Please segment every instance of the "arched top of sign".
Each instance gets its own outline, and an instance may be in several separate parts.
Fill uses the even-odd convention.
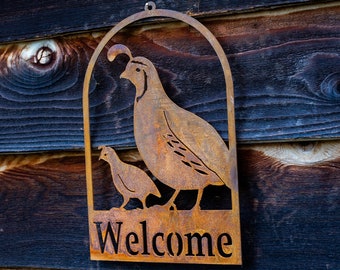
[[[94,52],[91,58],[86,71],[83,89],[83,110],[84,132],[85,155],[86,165],[87,189],[92,195],[92,180],[91,149],[90,127],[89,118],[89,88],[91,76],[98,57],[105,46],[121,29],[137,21],[149,18],[164,17],[175,19],[186,23],[194,28],[206,38],[214,49],[221,63],[225,79],[226,88],[227,104],[229,148],[230,154],[235,158],[231,158],[231,161],[236,159],[236,142],[234,114],[234,96],[232,76],[228,61],[223,49],[215,37],[205,26],[195,19],[185,14],[176,11],[161,9],[157,9],[154,2],[150,1],[145,4],[144,11],[131,15],[120,22],[107,33],[100,42]],[[88,198],[89,207],[93,208],[93,198]],[[231,167],[236,167],[236,164],[231,164]]]

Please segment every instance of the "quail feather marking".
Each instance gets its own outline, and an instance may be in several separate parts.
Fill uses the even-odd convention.
[[[109,163],[113,182],[116,188],[123,197],[123,202],[119,208],[124,208],[128,203],[130,198],[136,198],[140,200],[143,205],[143,209],[146,209],[146,204],[145,202],[147,195],[152,194],[158,197],[162,197],[161,196],[156,186],[150,177],[142,170],[135,166],[122,162],[119,158],[115,150],[106,146],[102,146],[98,148],[102,150],[99,158]]]
[[[225,185],[230,188],[232,184],[229,176],[230,168],[228,163],[229,157],[229,150],[225,143],[216,130],[206,121],[194,114],[178,106],[166,95],[156,69],[151,61],[143,57],[133,57],[129,49],[125,45],[118,44],[111,47],[108,52],[108,60],[113,61],[117,55],[123,53],[127,54],[130,58],[125,70],[120,77],[130,80],[136,88],[136,96],[134,104],[134,135],[138,150],[147,167],[155,177],[165,184],[176,190],[165,206],[176,208],[174,201],[180,190],[198,190],[197,200],[193,208],[198,209],[203,193],[203,189],[208,185]]]

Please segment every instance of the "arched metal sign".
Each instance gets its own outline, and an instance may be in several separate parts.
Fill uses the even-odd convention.
[[[174,263],[241,264],[241,250],[237,172],[233,82],[228,61],[222,48],[212,33],[203,25],[194,18],[176,11],[157,9],[153,2],[148,2],[145,6],[145,10],[126,18],[110,30],[98,45],[91,58],[85,76],[83,92],[83,113],[89,224],[91,260],[132,261]],[[176,19],[193,27],[207,39],[215,51],[221,63],[225,80],[226,90],[228,125],[228,147],[216,130],[205,120],[175,104],[167,95],[159,78],[156,68],[150,60],[142,56],[134,56],[128,47],[122,44],[115,44],[107,52],[108,61],[114,61],[119,54],[127,54],[129,61],[120,77],[130,80],[136,88],[136,95],[134,103],[134,136],[138,150],[152,177],[139,168],[121,161],[113,148],[106,146],[100,147],[100,158],[110,166],[113,185],[123,198],[123,202],[119,207],[108,210],[94,210],[93,186],[97,180],[93,179],[89,107],[89,95],[90,81],[95,63],[100,53],[115,34],[125,27],[137,21],[156,17],[164,17]],[[226,196],[230,196],[230,204],[218,209],[201,209],[201,202],[205,189],[210,186],[226,189]],[[196,200],[189,209],[178,209],[176,202],[176,198],[181,190],[197,190]],[[163,197],[154,179],[173,189],[173,194],[162,204],[146,205],[147,196]],[[124,208],[133,197],[141,202],[141,207],[134,209]]]

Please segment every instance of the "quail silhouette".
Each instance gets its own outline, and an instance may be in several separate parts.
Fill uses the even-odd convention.
[[[161,196],[156,186],[150,177],[142,170],[135,166],[122,162],[119,158],[115,150],[109,147],[105,146],[100,146],[101,152],[99,159],[104,160],[109,163],[111,171],[112,177],[113,182],[116,188],[123,197],[123,202],[119,208],[124,208],[128,203],[130,198],[135,198],[139,199],[142,203],[144,209],[147,207],[145,202],[146,198],[150,193],[158,197],[162,197]]]
[[[130,59],[125,70],[120,76],[131,81],[136,89],[136,95],[134,103],[134,135],[138,150],[147,167],[157,179],[176,190],[164,207],[177,209],[174,202],[180,190],[198,190],[197,198],[193,209],[199,209],[204,188],[208,185],[225,185],[230,188],[232,184],[230,177],[230,169],[228,164],[229,156],[229,150],[225,143],[216,130],[206,121],[194,114],[176,105],[167,95],[164,90],[157,71],[152,62],[145,57],[133,57],[128,47],[121,44],[116,44],[109,49],[108,54],[109,61],[113,61],[118,54],[127,54]]]

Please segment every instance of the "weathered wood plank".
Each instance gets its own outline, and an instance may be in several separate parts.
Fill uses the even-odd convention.
[[[340,6],[292,12],[262,13],[248,17],[227,17],[219,20],[205,21],[206,26],[216,35],[228,55],[234,79],[237,138],[239,143],[266,141],[331,139],[340,137],[340,98],[338,89],[340,77],[340,33],[339,28]],[[0,48],[0,152],[75,149],[83,148],[82,117],[82,87],[85,70],[91,55],[101,36],[89,34],[75,37],[61,37],[36,43],[7,45]],[[115,37],[114,42],[123,43],[130,47],[134,55],[141,55],[150,59],[156,66],[168,95],[181,106],[199,115],[214,125],[227,141],[226,107],[224,83],[219,62],[208,43],[188,27],[181,24],[170,23],[158,26],[133,28]],[[93,145],[113,145],[117,147],[134,147],[132,120],[133,102],[135,93],[133,85],[118,77],[126,65],[123,58],[110,64],[106,59],[104,53],[95,69],[93,85],[90,98]]]
[[[239,175],[243,255],[243,269],[339,269],[338,251],[336,247],[340,245],[339,220],[340,148],[340,142],[309,144],[278,144],[269,146],[242,147],[239,151]],[[80,154],[59,153],[55,156],[46,154],[1,156],[0,193],[0,267],[36,267],[78,269],[159,269],[159,264],[113,263],[95,262],[89,261],[86,191],[84,160]],[[99,161],[95,155],[93,160],[94,170],[96,207],[107,208],[121,203],[121,199],[113,187],[107,165],[104,161]],[[294,148],[297,161],[302,157],[315,161],[306,166],[285,158],[281,161],[274,156],[284,157],[283,152],[292,153]],[[141,165],[139,158],[134,151],[120,154],[124,160]],[[219,267],[196,265],[177,265],[178,269],[225,269],[225,267]],[[160,265],[166,269],[173,269],[173,265]],[[230,267],[226,269],[240,269],[236,267]],[[262,150],[272,155],[265,155]]]
[[[144,9],[144,4],[148,1],[138,1],[134,0],[124,1],[121,0],[112,2],[108,0],[92,1],[84,1],[80,4],[77,0],[59,1],[33,1],[11,0],[3,0],[0,4],[0,43],[9,42],[26,39],[33,39],[51,36],[53,35],[95,29],[106,27],[111,27],[126,17]],[[190,13],[195,16],[207,16],[218,15],[228,13],[245,12],[250,10],[269,9],[279,6],[319,2],[314,0],[266,0],[256,1],[252,0],[242,1],[219,0],[187,1],[175,1],[154,1],[158,8],[169,9]]]

